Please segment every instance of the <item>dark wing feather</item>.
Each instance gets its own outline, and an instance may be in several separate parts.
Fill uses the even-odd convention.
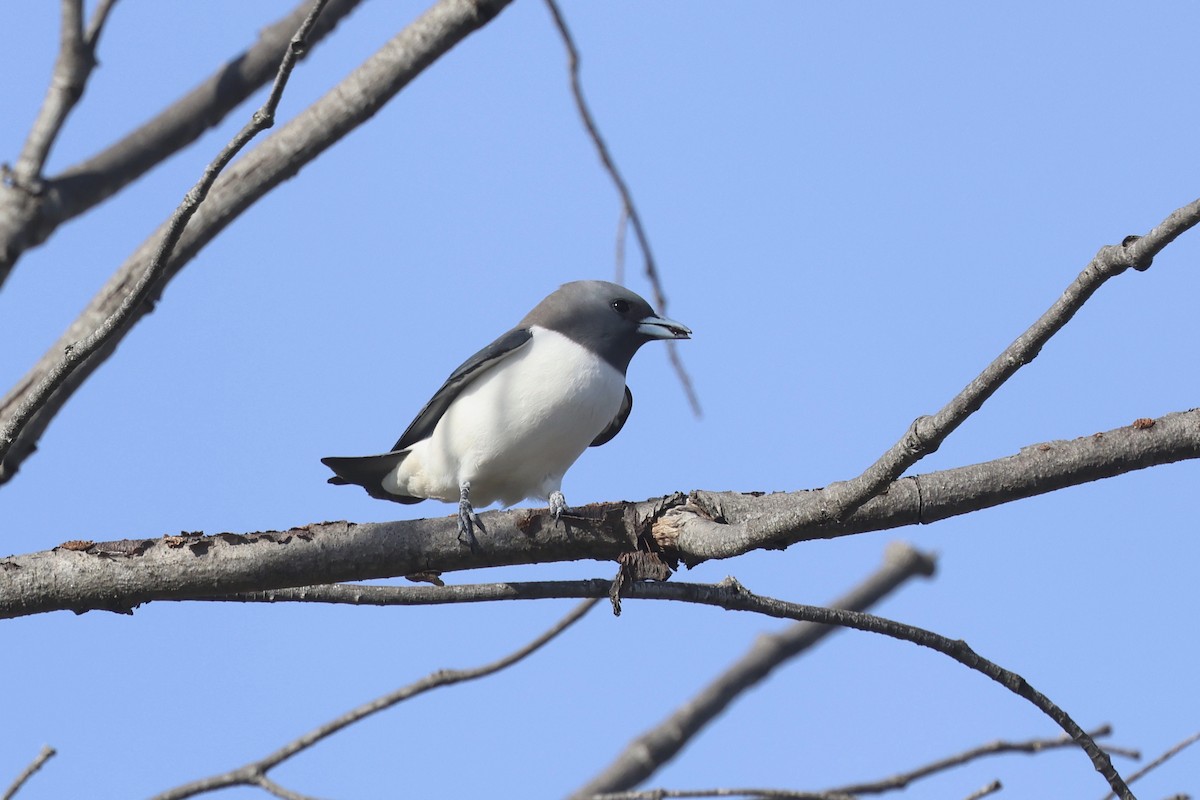
[[[633,402],[631,390],[626,385],[623,399],[617,414],[609,424],[593,441],[589,446],[594,447],[605,444],[617,435],[623,427],[632,409]]]
[[[456,369],[420,412],[397,441],[392,450],[399,451],[429,437],[448,407],[469,384],[486,370],[528,343],[532,336],[530,328],[516,328],[509,331],[472,356]]]

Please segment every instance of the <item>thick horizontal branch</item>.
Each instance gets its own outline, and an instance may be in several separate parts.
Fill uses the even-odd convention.
[[[204,204],[187,225],[156,289],[160,291],[192,258],[240,214],[373,115],[415,77],[464,38],[493,19],[512,0],[440,0],[335,87],[229,167],[215,183]],[[164,222],[117,271],[61,337],[0,403],[0,427],[14,415],[26,398],[61,361],[63,353],[95,332],[119,307],[146,270],[165,232]],[[33,451],[45,428],[88,376],[113,353],[123,338],[153,306],[153,299],[137,307],[128,324],[69,376],[20,433],[0,467],[0,483],[6,482]]]
[[[973,465],[902,478],[844,519],[830,519],[827,515],[826,489],[756,496],[750,494],[693,492],[686,504],[673,508],[655,524],[654,537],[663,548],[676,551],[688,563],[731,557],[756,549],[785,547],[800,541],[827,538],[931,522],[1145,468],[1200,457],[1200,408],[1152,419],[1141,419],[1128,426],[1067,441],[1053,441],[1025,447],[1013,456]]]
[[[210,76],[157,115],[99,153],[53,177],[43,178],[40,173],[45,153],[39,159],[22,156],[9,185],[0,185],[0,286],[5,281],[22,253],[46,241],[59,226],[100,204],[220,123],[230,112],[272,79],[293,35],[311,7],[311,0],[302,0],[291,13],[263,29],[253,45],[229,60]],[[362,0],[330,0],[309,37],[310,48],[330,33]],[[84,41],[88,52],[82,54],[86,68],[90,69],[99,30],[109,13],[111,1],[99,5]],[[51,141],[44,131],[49,116],[60,127],[68,109],[53,107],[51,94],[29,136]],[[86,71],[74,80],[80,93],[87,76]]]
[[[1035,445],[994,461],[902,479],[844,520],[808,525],[822,490],[759,496],[701,491],[638,503],[599,504],[576,509],[557,526],[540,509],[485,512],[487,532],[474,552],[458,543],[456,517],[364,524],[328,521],[290,530],[244,534],[184,535],[101,543],[73,542],[47,551],[0,559],[0,618],[61,610],[130,610],[143,602],[497,566],[588,559],[611,561],[632,550],[649,525],[665,550],[691,562],[730,557],[756,548],[776,548],[807,539],[826,538],[924,523],[1135,470],[1200,456],[1200,410],[1193,410],[1078,439]]]

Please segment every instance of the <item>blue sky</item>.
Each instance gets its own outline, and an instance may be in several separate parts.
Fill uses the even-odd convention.
[[[921,414],[936,411],[1051,304],[1100,246],[1147,230],[1200,192],[1193,83],[1198,7],[1184,3],[1055,5],[577,2],[562,5],[582,52],[584,89],[644,217],[670,300],[665,312],[696,331],[680,348],[705,410],[695,419],[660,347],[646,347],[629,370],[637,407],[619,438],[581,458],[563,484],[569,502],[638,499],[688,489],[775,491],[811,488],[859,474]],[[453,367],[566,279],[611,278],[619,202],[578,122],[568,90],[564,53],[543,3],[520,0],[419,78],[366,125],[254,207],[197,258],[54,423],[16,479],[3,488],[3,552],[41,551],[64,541],[283,528],[324,519],[384,520],[449,513],[440,503],[401,507],[328,485],[319,457],[388,446]],[[130,616],[61,613],[3,623],[0,785],[48,742],[60,751],[19,797],[139,797],[252,760],[350,707],[442,667],[473,667],[519,647],[568,610],[564,601],[414,609],[149,605]],[[938,577],[907,586],[875,610],[959,638],[1028,679],[1086,727],[1112,722],[1115,742],[1153,755],[1198,730],[1195,464],[1184,462],[922,527],[820,542],[698,566],[680,579],[737,578],[754,592],[815,604],[836,596],[878,566],[886,543],[901,538],[940,555]],[[358,726],[272,773],[288,788],[318,797],[446,796],[555,797],[583,784],[637,734],[672,711],[779,621],[706,609],[629,601],[619,620],[600,607],[546,651],[491,680],[428,694]],[[943,657],[879,637],[845,631],[749,693],[650,783],[671,788],[756,785],[810,789],[885,776],[993,739],[1058,734],[1030,705]],[[1126,273],[1105,286],[1062,333],[915,472],[994,459],[1036,442],[1081,436],[1197,405],[1196,232],[1175,242],[1146,273]],[[253,108],[249,105],[186,151],[24,257],[0,295],[0,383],[9,387],[40,356],[117,266],[162,221]],[[98,53],[102,64],[49,162],[53,174],[131,129],[242,47],[289,2],[170,4],[120,2]],[[0,158],[13,161],[45,89],[57,41],[57,4],[20,0],[6,4]],[[423,4],[367,2],[298,68],[279,111],[284,120],[320,96],[424,8]],[[921,796],[960,797],[999,777],[1009,796],[1102,796],[1105,787],[1080,751],[991,760],[929,780]],[[1200,750],[1189,751],[1135,787],[1146,798],[1200,790]],[[449,576],[465,581],[611,576],[613,565],[581,562]],[[636,249],[629,252],[628,285],[648,295]],[[266,796],[244,788],[221,797]]]

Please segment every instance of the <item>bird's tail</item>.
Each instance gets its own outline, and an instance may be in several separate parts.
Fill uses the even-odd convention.
[[[383,478],[397,467],[408,454],[407,449],[378,455],[354,457],[324,457],[320,461],[334,471],[335,476],[328,479],[328,483],[338,485],[352,484],[361,486],[373,497],[407,504],[419,502],[422,498],[393,494],[384,490],[382,484]]]

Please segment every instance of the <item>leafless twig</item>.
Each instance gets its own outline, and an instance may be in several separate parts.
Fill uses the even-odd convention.
[[[213,184],[223,169],[244,146],[260,132],[273,126],[275,112],[293,68],[306,43],[306,38],[327,0],[315,0],[311,10],[292,39],[280,65],[275,82],[267,99],[242,129],[206,168],[203,175],[171,217],[153,258],[137,282],[118,308],[91,334],[68,347],[59,362],[24,400],[0,433],[0,463],[2,463],[24,427],[68,377],[76,369],[105,344],[119,328],[125,326],[133,311],[147,299],[161,276],[185,226],[203,202]]]
[[[413,79],[470,34],[489,24],[512,0],[438,0],[329,91],[232,164],[214,184],[203,209],[188,224],[154,291],[158,292],[215,237],[240,214],[371,117]],[[145,273],[166,228],[166,223],[127,259],[58,340],[0,402],[0,429],[61,361],[64,349],[87,337],[115,312]],[[24,428],[0,466],[0,485],[11,478],[34,449],[42,433],[87,377],[108,358],[127,331],[150,309],[147,303],[134,309],[126,325],[118,329],[104,346],[79,365]],[[0,191],[0,272],[4,266],[5,224],[4,192]],[[138,151],[129,144],[125,155],[136,160]],[[330,4],[353,0],[329,0]]]
[[[55,175],[39,177],[34,187],[0,186],[0,286],[4,283],[23,252],[46,241],[60,225],[78,216],[112,196],[219,123],[226,115],[274,76],[292,36],[308,12],[311,0],[302,0],[292,12],[262,29],[254,45],[225,59],[214,74],[134,130],[101,151]],[[362,0],[330,0],[309,37],[309,47],[327,36]],[[84,37],[84,48],[92,54],[88,69],[92,69],[98,41],[116,0],[101,0],[93,14]],[[41,116],[48,113],[44,105]]]
[[[656,800],[662,798],[745,797],[796,800],[803,798],[852,798],[869,794],[878,794],[905,789],[912,782],[986,756],[1008,753],[1023,753],[1034,754],[1076,745],[1071,738],[1064,736],[1051,739],[1037,738],[1019,742],[996,741],[910,771],[874,782],[847,785],[816,792],[805,792],[792,790],[753,788],[729,788],[698,790],[651,789],[638,791],[606,792],[592,796],[589,800]],[[995,781],[969,796],[982,797],[999,790],[1001,782]],[[1105,725],[1088,732],[1094,738],[1111,735],[1111,726]],[[1108,753],[1129,752],[1110,747],[1105,747]]]
[[[545,0],[567,51],[572,94],[578,111],[603,165],[610,176],[620,196],[622,204],[622,223],[626,216],[633,229],[644,257],[646,274],[652,286],[655,302],[660,311],[665,314],[667,303],[660,278],[645,229],[627,184],[620,173],[610,153],[584,97],[579,75],[579,53],[561,12],[555,0]],[[697,395],[689,375],[683,365],[673,341],[667,341],[669,359],[683,387],[694,414],[698,417],[702,414]],[[618,253],[621,257],[624,224],[618,228]],[[623,267],[623,262],[618,260],[619,268]]]
[[[96,44],[113,8],[117,0],[100,0],[95,10],[84,34],[84,43],[91,51],[94,57]]]
[[[964,800],[979,800],[997,792],[1002,789],[1002,785],[999,780],[995,780],[985,786],[967,796]]]
[[[1193,744],[1200,740],[1200,732],[1197,732],[1169,748],[1162,754],[1126,778],[1128,783],[1133,783],[1160,766]],[[1114,796],[1111,792],[1105,796],[1103,800],[1109,800]]]
[[[1120,245],[1104,246],[1045,313],[935,415],[916,418],[904,436],[858,477],[829,485],[807,513],[781,516],[751,532],[740,526],[729,527],[686,509],[676,509],[661,522],[669,524],[681,550],[707,550],[714,557],[729,557],[769,543],[793,541],[798,532],[846,518],[894,482],[917,461],[932,452],[1014,374],[1034,359],[1053,335],[1061,330],[1103,283],[1131,268],[1140,271],[1148,269],[1154,257],[1185,231],[1200,223],[1200,198],[1176,210],[1144,236],[1128,236]]]
[[[1049,750],[1076,746],[1076,741],[1065,735],[1054,739],[1038,738],[1021,741],[998,740],[931,763],[918,768],[877,781],[840,786],[827,790],[852,795],[875,794],[902,789],[915,781],[987,756],[1010,753],[1036,754]],[[1087,733],[1094,739],[1111,735],[1111,726],[1103,725]],[[1126,753],[1106,746],[1105,751],[1111,754],[1117,752]]]
[[[778,667],[810,648],[836,629],[810,622],[797,622],[780,632],[760,637],[747,652],[704,688],[654,727],[632,740],[612,762],[573,795],[578,800],[632,788],[648,778],[664,764],[673,758],[706,726],[742,694],[765,678]],[[832,605],[837,608],[861,611],[873,605],[913,577],[933,575],[934,558],[905,544],[895,543],[888,548],[883,566]],[[833,790],[830,794],[851,794]]]
[[[1029,702],[1048,716],[1082,748],[1094,766],[1121,800],[1130,800],[1133,796],[1106,753],[1096,745],[1094,739],[1074,722],[1069,715],[1020,676],[979,655],[964,641],[951,639],[931,631],[861,612],[805,605],[753,594],[735,580],[727,579],[719,584],[659,583],[635,583],[627,587],[623,594],[624,599],[676,600],[714,606],[729,610],[748,611],[775,617],[828,625],[836,625],[884,635],[932,649],[986,676]],[[586,587],[607,597],[608,584],[604,581],[568,582],[569,597]],[[362,586],[354,588],[366,596],[392,587]],[[405,587],[404,591],[425,592],[427,587]],[[443,590],[436,587],[429,587],[430,594]]]
[[[418,681],[364,704],[294,740],[268,756],[231,771],[192,782],[156,795],[152,800],[179,800],[224,788],[241,785],[259,785],[284,798],[302,798],[265,779],[266,773],[288,759],[366,717],[433,689],[485,677],[515,664],[538,650],[583,617],[599,600],[594,598],[580,604],[551,628],[520,649],[498,660],[477,668],[439,670]]]
[[[1031,362],[1053,335],[1063,328],[1091,296],[1107,281],[1131,268],[1141,272],[1149,268],[1154,257],[1177,237],[1200,222],[1200,198],[1170,214],[1164,221],[1143,236],[1128,236],[1121,244],[1103,247],[1049,309],[946,405],[934,415],[917,418],[903,437],[859,477],[839,486],[839,494],[831,510],[833,516],[842,517],[858,508],[927,454],[936,450],[944,440],[1023,366]]]
[[[41,191],[40,183],[41,173],[53,145],[66,119],[82,95],[87,81],[95,65],[94,42],[84,38],[83,0],[60,0],[61,12],[60,46],[46,96],[13,168],[10,179],[15,188],[36,194]]]
[[[3,795],[0,800],[11,800],[28,780],[44,765],[46,761],[56,754],[55,749],[45,744],[37,755],[17,777]]]
[[[810,792],[768,788],[721,788],[686,790],[660,789],[608,792],[591,796],[588,800],[665,800],[669,798],[693,798],[734,797],[747,798],[751,800],[856,800],[852,796],[825,792]]]

